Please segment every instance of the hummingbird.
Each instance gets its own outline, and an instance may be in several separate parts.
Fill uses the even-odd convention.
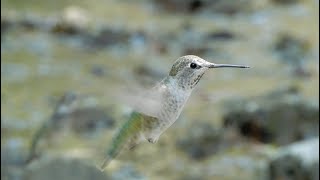
[[[167,130],[178,118],[182,110],[193,90],[208,69],[228,67],[231,68],[249,68],[249,66],[228,64],[217,64],[209,62],[195,55],[187,55],[178,58],[174,63],[168,75],[150,90],[148,97],[157,97],[153,99],[157,102],[155,108],[148,108],[149,104],[137,111],[133,111],[128,119],[119,129],[113,138],[111,144],[107,150],[106,155],[107,156],[100,167],[101,172],[105,169],[112,159],[114,159],[120,152],[123,148],[132,149],[141,142],[146,141],[150,143],[156,143],[163,132]],[[146,101],[143,98],[140,102]]]

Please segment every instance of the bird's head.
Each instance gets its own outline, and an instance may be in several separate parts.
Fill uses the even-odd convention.
[[[180,57],[176,60],[171,69],[169,75],[170,76],[177,80],[177,82],[182,88],[187,89],[193,89],[202,77],[203,75],[208,69],[215,68],[229,67],[234,68],[249,68],[249,66],[238,65],[226,64],[217,64],[209,62],[197,56],[193,55],[188,55]]]

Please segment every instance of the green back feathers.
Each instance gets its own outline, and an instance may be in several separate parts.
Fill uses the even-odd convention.
[[[123,124],[121,128],[114,137],[110,146],[108,150],[107,151],[107,157],[104,161],[100,168],[103,171],[106,166],[108,165],[111,160],[117,156],[124,147],[127,147],[132,148],[139,143],[141,133],[145,132],[146,130],[154,128],[154,126],[158,125],[158,121],[157,118],[141,114],[141,113],[136,112],[132,112],[128,120]]]
[[[143,115],[137,112],[132,112],[129,119],[125,122],[121,128],[114,137],[112,141],[111,147],[107,150],[107,157],[103,163],[101,167],[101,171],[102,170],[108,165],[111,160],[117,156],[124,147],[129,145],[134,145],[134,143],[136,143],[139,133],[142,129],[142,126],[144,119]]]

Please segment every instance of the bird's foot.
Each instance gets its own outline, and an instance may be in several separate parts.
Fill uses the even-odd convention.
[[[131,144],[130,144],[128,148],[130,149],[128,150],[134,150],[137,145],[138,144],[133,143]]]
[[[147,138],[148,142],[153,143],[153,144],[157,142],[158,140],[158,138],[148,138],[148,140]]]

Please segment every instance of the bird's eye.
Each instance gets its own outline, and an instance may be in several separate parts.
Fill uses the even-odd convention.
[[[190,68],[194,69],[197,68],[197,64],[193,63],[191,63],[190,66]]]

